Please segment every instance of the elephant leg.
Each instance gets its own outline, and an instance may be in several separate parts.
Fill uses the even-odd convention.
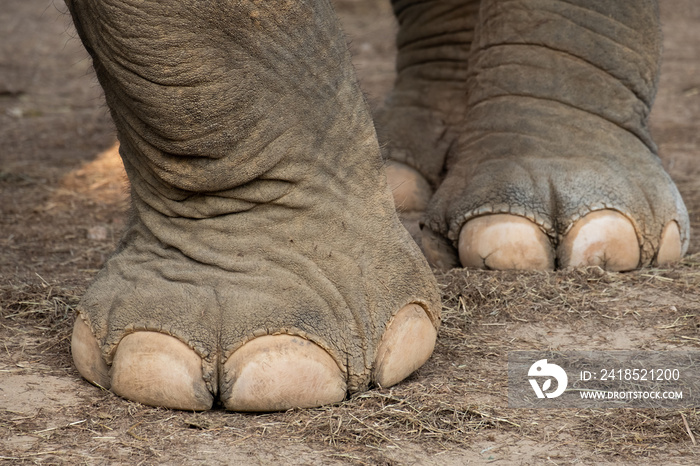
[[[118,247],[82,298],[72,340],[74,362],[85,379],[144,404],[191,410],[209,409],[216,401],[235,411],[270,411],[332,403],[373,384],[389,386],[403,379],[427,360],[434,346],[440,309],[436,285],[426,261],[396,217],[370,115],[356,81],[344,39],[328,1],[233,1],[69,0],[68,4],[79,34],[91,57],[119,133],[120,151],[131,185],[132,217]]]
[[[423,246],[431,263],[444,267],[462,265],[496,269],[519,268],[547,269],[583,265],[598,265],[613,271],[678,260],[688,247],[689,217],[677,189],[661,165],[647,122],[658,82],[661,42],[657,1],[611,2],[596,0],[483,0],[469,63],[466,114],[459,139],[446,162],[447,176],[432,199],[423,223]]]
[[[479,0],[392,0],[392,6],[399,25],[397,40],[397,76],[394,87],[376,118],[380,139],[386,147],[388,181],[393,193],[397,209],[405,215],[422,213],[444,175],[443,168],[447,154],[457,138],[463,120],[466,103],[466,81],[468,57],[478,14]]]

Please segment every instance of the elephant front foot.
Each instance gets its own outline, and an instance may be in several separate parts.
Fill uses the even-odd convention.
[[[231,410],[268,411],[333,403],[373,385],[389,386],[403,379],[426,361],[434,347],[440,312],[438,289],[427,262],[396,216],[372,120],[355,76],[345,39],[329,2],[299,1],[285,3],[248,1],[200,2],[140,2],[137,16],[130,1],[97,2],[73,0],[68,4],[79,34],[92,57],[117,129],[132,196],[132,219],[118,247],[81,300],[73,338],[73,358],[82,376],[129,399],[157,406],[203,411],[218,403]]]
[[[208,218],[175,218],[158,213],[137,197],[132,198],[138,215],[125,233],[117,252],[109,259],[81,301],[72,339],[73,360],[80,373],[89,381],[126,398],[150,405],[189,410],[205,410],[217,403],[235,411],[273,411],[335,403],[372,385],[388,387],[404,379],[428,359],[435,345],[440,308],[436,285],[426,261],[395,215],[390,192],[374,162],[365,157],[366,169],[327,180],[324,173],[309,178],[310,164],[281,164],[268,175],[279,180],[283,173],[299,181],[286,192],[284,205],[269,205]],[[268,198],[271,186],[264,179],[250,182],[239,192]],[[232,206],[240,206],[235,189],[227,194]],[[352,192],[341,189],[351,176],[355,178]]]
[[[220,193],[194,193],[176,201],[150,193],[125,156],[126,168],[132,179],[134,215],[115,254],[108,260],[81,301],[72,339],[73,358],[79,371],[88,381],[143,404],[190,410],[206,410],[218,403],[235,411],[271,411],[333,403],[372,385],[388,387],[404,379],[428,359],[435,344],[440,308],[436,285],[427,262],[396,216],[390,190],[380,169],[379,149],[368,119],[352,145],[338,149],[352,164],[328,164],[325,158],[309,150],[307,159],[283,159],[255,179]],[[121,150],[128,155],[137,150],[123,142]],[[316,149],[336,153],[335,147]]]

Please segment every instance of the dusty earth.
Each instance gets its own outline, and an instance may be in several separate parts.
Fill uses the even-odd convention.
[[[546,273],[508,273],[459,270],[438,277],[443,290],[444,322],[434,356],[417,374],[393,389],[371,391],[336,406],[263,415],[244,415],[219,411],[196,413],[155,409],[127,401],[85,383],[70,362],[69,339],[76,302],[115,244],[124,222],[127,200],[124,177],[114,149],[114,130],[86,55],[59,0],[3,0],[0,19],[0,460],[13,464],[40,463],[228,464],[232,463],[353,464],[450,464],[483,463],[512,464],[617,463],[700,464],[700,408],[680,410],[623,409],[553,410],[508,409],[506,395],[506,352],[517,349],[700,349],[700,242],[693,240],[688,258],[673,268],[614,275],[594,269]],[[663,161],[680,188],[690,211],[694,239],[700,235],[700,3],[695,0],[662,0],[666,48],[660,89],[652,120]],[[370,0],[337,0],[363,86],[374,109],[380,105],[393,80],[393,20],[387,3]]]

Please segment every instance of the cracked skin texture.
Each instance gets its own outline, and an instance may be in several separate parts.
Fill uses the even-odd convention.
[[[332,402],[374,384],[394,384],[428,359],[440,315],[435,284],[424,261],[397,220],[382,173],[375,134],[352,71],[344,41],[327,2],[246,2],[199,5],[183,2],[165,7],[156,2],[68,1],[82,40],[91,54],[119,133],[122,156],[132,185],[133,219],[118,249],[84,297],[74,335],[75,361],[83,374],[134,400],[189,409],[207,409],[216,396],[229,409],[267,410]],[[660,56],[658,9],[655,1],[626,2],[533,0],[503,1],[393,1],[400,28],[397,84],[376,123],[388,145],[389,171],[399,207],[424,212],[422,244],[433,265],[448,268],[461,264],[495,268],[548,268],[593,264],[620,271],[679,258],[688,247],[688,217],[679,194],[660,163],[646,123],[655,94]],[[172,386],[185,400],[171,403],[149,387],[169,379],[169,371],[151,371],[167,360],[180,365],[191,387]],[[302,382],[286,393],[263,366]],[[302,399],[304,377],[321,374],[312,385],[327,393]],[[262,392],[276,392],[275,398],[255,398]],[[147,385],[145,375],[160,374]]]
[[[572,265],[599,265],[612,270],[625,270],[677,260],[688,250],[689,217],[676,187],[662,166],[646,123],[656,92],[661,52],[658,7],[655,1],[626,2],[537,0],[461,2],[446,0],[434,2],[446,14],[461,7],[463,23],[452,30],[440,30],[440,17],[423,14],[429,3],[395,0],[394,6],[399,22],[411,27],[412,39],[399,44],[397,85],[378,120],[392,122],[381,132],[390,161],[416,170],[407,176],[407,168],[391,170],[390,186],[398,186],[396,208],[422,206],[422,245],[430,262],[441,269],[463,265],[496,269],[513,268],[550,269]],[[423,149],[424,139],[436,133],[444,139],[430,152]],[[449,82],[441,87],[452,91],[446,96],[434,91],[436,75]],[[459,103],[463,114],[444,112],[450,101]],[[442,45],[435,37],[439,32],[445,37]],[[423,44],[420,59],[411,61]],[[468,60],[452,60],[467,53]]]
[[[83,376],[135,401],[184,409],[208,409],[217,397],[229,409],[263,411],[341,401],[346,394],[368,389],[371,383],[389,385],[400,381],[427,360],[434,345],[440,309],[436,283],[421,252],[399,222],[384,175],[374,127],[356,81],[344,39],[327,2],[239,2],[211,4],[74,0],[67,2],[81,38],[91,56],[119,134],[120,152],[131,184],[132,217],[120,243],[82,299],[73,339],[74,359]],[[270,395],[285,378],[296,378],[290,391]],[[327,379],[310,383],[315,370]],[[172,373],[181,373],[185,383],[170,379]],[[321,394],[303,398],[318,385]]]

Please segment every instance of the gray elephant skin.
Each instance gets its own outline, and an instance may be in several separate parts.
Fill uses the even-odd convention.
[[[589,264],[620,271],[677,260],[687,251],[690,221],[678,191],[661,165],[647,123],[657,86],[661,49],[658,7],[655,1],[551,0],[396,0],[392,3],[399,26],[396,84],[374,123],[357,82],[344,37],[328,0],[229,1],[66,0],[75,25],[92,61],[118,131],[121,156],[131,184],[131,217],[121,241],[80,302],[72,342],[73,359],[81,374],[89,381],[135,401],[178,409],[205,410],[219,404],[233,411],[267,411],[335,403],[356,392],[400,382],[430,358],[440,321],[440,300],[431,268],[550,269]],[[396,210],[420,220],[422,252],[400,222]]]

